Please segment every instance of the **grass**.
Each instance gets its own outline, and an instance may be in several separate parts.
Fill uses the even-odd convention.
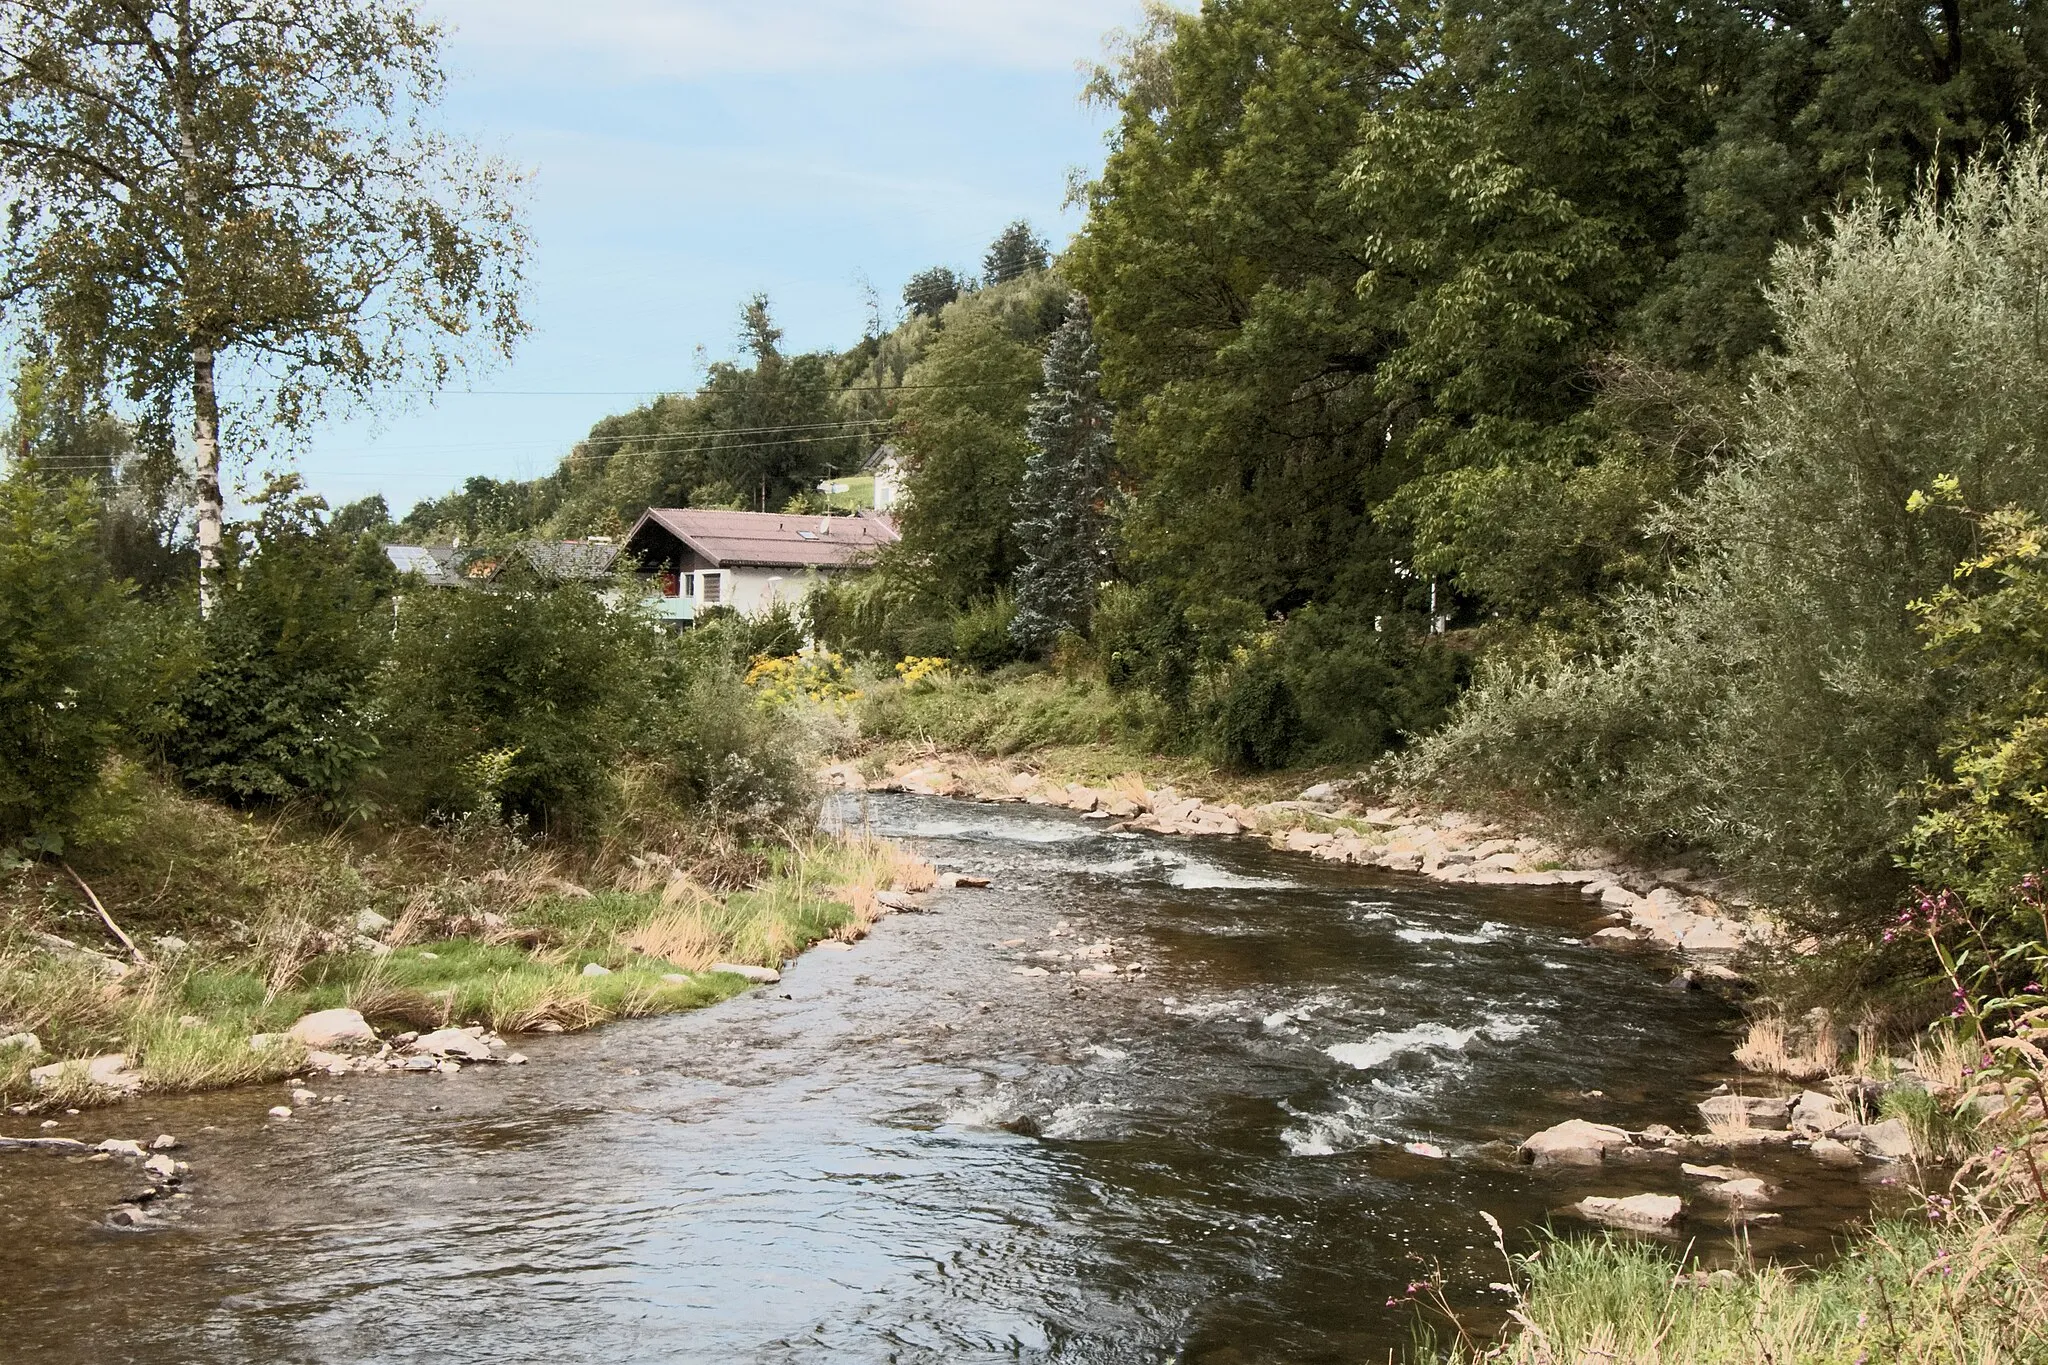
[[[2011,1365],[2048,1360],[2048,1283],[2042,1278],[2043,1215],[2037,1206],[2005,1218],[1985,1208],[1946,1212],[1939,1219],[1885,1220],[1844,1246],[1840,1257],[1817,1271],[1754,1265],[1720,1277],[1689,1273],[1683,1260],[1667,1248],[1613,1236],[1599,1239],[1551,1238],[1527,1256],[1512,1257],[1513,1334],[1490,1340],[1464,1328],[1447,1308],[1438,1311],[1451,1328],[1417,1354],[1461,1365],[1491,1360],[1508,1365],[1751,1365],[1762,1360],[1782,1365],[1937,1365]],[[1442,1305],[1440,1286],[1431,1285],[1425,1297]]]
[[[883,842],[816,837],[768,850],[739,851],[718,841],[573,862],[504,836],[480,840],[426,831],[358,831],[344,837],[279,818],[253,821],[159,788],[144,792],[124,843],[75,861],[152,963],[117,980],[90,961],[45,952],[34,934],[59,933],[94,951],[109,947],[49,867],[31,866],[0,880],[0,1035],[34,1032],[43,1052],[0,1051],[0,1104],[76,1106],[106,1100],[69,1068],[54,1087],[35,1088],[27,1074],[35,1065],[126,1052],[150,1091],[188,1091],[283,1077],[303,1065],[303,1053],[279,1039],[259,1049],[251,1037],[281,1034],[306,1012],[349,1005],[384,1029],[477,1024],[508,1033],[549,1025],[574,1031],[611,1020],[702,1007],[748,988],[743,977],[708,970],[716,961],[777,965],[822,938],[858,939],[874,924],[879,890],[929,887],[931,870]],[[221,907],[210,917],[195,913],[177,870],[190,858],[218,882]],[[356,933],[356,916],[370,909],[393,921],[376,942]],[[155,942],[174,929],[188,940],[182,949]]]

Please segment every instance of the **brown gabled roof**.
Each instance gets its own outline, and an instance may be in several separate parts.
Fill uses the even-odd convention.
[[[650,508],[626,537],[627,547],[633,547],[649,523],[660,526],[716,566],[740,566],[837,568],[850,565],[900,537],[889,519],[873,512],[829,517],[680,508]]]

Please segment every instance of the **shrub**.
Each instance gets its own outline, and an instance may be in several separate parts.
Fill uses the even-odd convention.
[[[1013,636],[1012,627],[1017,611],[1009,593],[999,593],[963,609],[952,618],[952,657],[967,666],[983,672],[992,672],[1023,657],[1023,648]]]
[[[1266,770],[1284,767],[1299,748],[1302,738],[1301,711],[1291,684],[1270,658],[1255,658],[1237,671],[1223,697],[1213,724],[1214,736],[1225,762],[1240,769]]]
[[[19,472],[0,482],[0,846],[23,841],[59,849],[95,794],[105,760],[118,735],[134,671],[120,641],[126,605],[124,590],[107,579],[96,554],[96,529],[89,489],[82,482],[59,492],[29,473]]]
[[[383,687],[381,732],[387,752],[385,798],[416,817],[504,816],[560,832],[589,830],[612,802],[619,763],[640,736],[636,726],[657,699],[665,638],[632,613],[615,609],[590,587],[575,583],[513,591],[430,590],[408,594],[402,602]]]
[[[296,476],[273,481],[265,490],[256,522],[238,529],[250,539],[229,571],[217,608],[202,628],[203,665],[177,701],[164,741],[165,756],[189,788],[235,804],[304,798],[333,811],[356,801],[356,784],[377,748],[370,717],[373,681],[386,641],[388,616],[380,609],[396,579],[373,542],[337,533],[325,522],[323,501],[300,494]]]

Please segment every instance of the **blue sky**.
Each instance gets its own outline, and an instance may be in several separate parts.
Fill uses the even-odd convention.
[[[593,421],[658,391],[693,388],[706,360],[732,354],[742,300],[765,289],[792,349],[842,347],[860,336],[868,280],[893,310],[907,276],[933,263],[972,268],[1005,222],[1027,216],[1058,246],[1078,224],[1061,210],[1069,168],[1099,169],[1105,117],[1080,105],[1078,63],[1099,57],[1105,33],[1140,20],[1138,0],[427,0],[452,27],[445,125],[533,171],[529,218],[535,239],[527,340],[514,360],[423,407],[392,409],[319,429],[296,459],[309,484],[335,504],[380,491],[398,512],[475,474],[524,478],[547,471]]]

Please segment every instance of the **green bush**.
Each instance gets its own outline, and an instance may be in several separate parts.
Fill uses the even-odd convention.
[[[95,794],[106,759],[118,738],[135,670],[121,634],[128,611],[125,591],[106,576],[96,551],[96,522],[89,488],[83,482],[58,491],[25,471],[0,481],[0,847],[23,842],[60,849]]]
[[[1267,770],[1285,767],[1302,743],[1302,717],[1293,687],[1271,658],[1256,658],[1237,671],[1222,699],[1213,726],[1215,741],[1226,764],[1240,769]]]
[[[515,818],[558,833],[589,830],[612,804],[620,761],[640,737],[638,724],[657,692],[664,637],[633,613],[614,609],[590,586],[575,583],[517,591],[424,590],[403,598],[381,699],[386,801],[418,818]]]
[[[992,672],[1021,658],[1024,651],[1010,632],[1016,613],[1013,599],[1006,591],[970,605],[952,617],[950,658],[959,663],[982,672]]]
[[[1301,725],[1297,756],[1330,762],[1374,759],[1405,745],[1408,737],[1440,726],[1468,678],[1467,657],[1418,632],[1418,623],[1403,617],[1374,618],[1337,607],[1315,605],[1298,610],[1276,631],[1271,648],[1274,665],[1288,683],[1299,708]]]
[[[389,633],[385,601],[396,579],[373,542],[331,530],[320,499],[300,495],[295,476],[271,483],[260,500],[260,516],[241,530],[249,541],[237,544],[216,608],[200,632],[204,663],[176,701],[163,741],[164,755],[188,788],[236,804],[301,798],[333,811],[355,802],[357,784],[377,748],[369,715],[375,676]]]
[[[694,632],[664,650],[651,702],[634,743],[659,775],[667,799],[743,836],[763,837],[792,828],[804,818],[813,796],[810,747],[793,722],[772,715],[743,680],[744,656],[735,657],[727,643]]]

